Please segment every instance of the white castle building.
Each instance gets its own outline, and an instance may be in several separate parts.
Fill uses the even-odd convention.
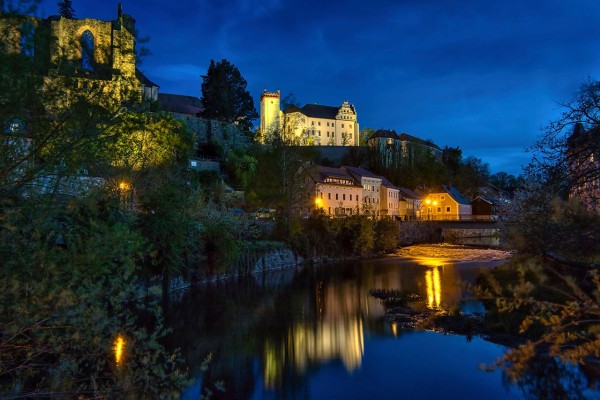
[[[260,100],[260,133],[262,138],[275,131],[279,130],[291,135],[302,145],[359,146],[359,126],[355,106],[345,101],[339,107],[314,104],[308,104],[302,107],[291,106],[282,112],[280,108],[280,91],[271,94],[265,88]]]

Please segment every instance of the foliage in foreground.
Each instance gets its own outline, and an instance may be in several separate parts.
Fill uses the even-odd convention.
[[[489,311],[486,317],[496,331],[506,333],[523,335],[529,341],[507,352],[501,364],[506,367],[510,378],[516,380],[528,373],[528,369],[536,356],[541,353],[558,358],[569,364],[584,364],[600,356],[600,278],[597,270],[560,270],[560,265],[553,266],[547,261],[537,258],[519,258],[491,272],[484,274],[478,294],[487,302]]]
[[[145,241],[120,215],[106,205],[73,199],[59,206],[42,202],[34,204],[27,203],[4,214],[0,234],[0,252],[4,261],[0,274],[0,302],[2,309],[0,316],[0,395],[4,398],[28,396],[47,396],[60,394],[64,397],[93,396],[109,397],[120,396],[171,397],[184,380],[184,375],[179,371],[177,355],[166,352],[159,340],[165,333],[158,304],[160,289],[146,288],[138,278],[142,257],[146,249]],[[119,336],[125,343],[122,359],[116,360],[115,346]]]

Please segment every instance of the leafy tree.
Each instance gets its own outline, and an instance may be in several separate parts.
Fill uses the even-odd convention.
[[[265,145],[258,154],[257,158],[258,162],[255,182],[252,189],[263,206],[276,208],[279,216],[278,221],[285,237],[293,237],[292,229],[295,225],[293,220],[306,199],[305,195],[306,171],[302,166],[307,162],[316,159],[317,154],[312,146],[298,146],[298,139],[290,135],[284,135],[281,131],[277,130],[265,139]]]
[[[359,145],[362,146],[366,146],[367,144],[368,138],[372,136],[375,132],[376,130],[372,128],[364,128],[360,130]]]
[[[375,237],[375,243],[374,247],[375,251],[382,252],[390,252],[394,250],[398,247],[399,237],[399,226],[397,222],[391,219],[383,219],[376,222],[374,229]]]
[[[167,118],[121,112],[121,102],[105,90],[101,82],[94,88],[68,89],[69,79],[43,79],[26,58],[0,50],[0,182],[0,257],[3,261],[0,280],[0,397],[92,397],[135,397],[162,398],[177,393],[183,380],[177,355],[167,353],[158,340],[165,334],[157,296],[161,292],[143,283],[145,260],[160,260],[161,245],[173,246],[173,226],[180,222],[167,219],[153,225],[154,236],[148,234],[146,216],[161,214],[168,203],[178,210],[171,197],[164,195],[162,201],[143,208],[154,197],[138,192],[143,201],[135,212],[123,207],[122,197],[125,186],[119,187],[117,179],[124,175],[135,178],[135,190],[154,186],[157,193],[166,187],[157,178],[166,175],[155,173],[145,181],[151,171],[171,167],[184,157],[180,127]],[[113,348],[115,339],[120,335],[125,338],[127,363],[115,365]]]
[[[456,179],[456,187],[464,193],[470,193],[473,198],[478,194],[479,187],[486,185],[490,175],[489,168],[489,164],[474,156],[468,156],[461,164],[459,168],[459,173]]]
[[[502,171],[491,175],[488,182],[497,187],[510,193],[513,193],[522,183],[519,178]]]
[[[453,175],[459,174],[458,173],[463,161],[462,158],[462,150],[458,146],[455,148],[446,146],[443,150],[442,155],[442,162],[447,168],[450,174]]]
[[[258,117],[251,95],[246,89],[247,83],[236,66],[231,63],[224,59],[216,63],[211,59],[206,76],[202,75],[203,80],[201,88],[202,92],[201,104],[204,110],[200,112],[200,116],[209,119],[214,119],[240,125],[244,130],[249,131],[252,126],[252,121]]]
[[[72,6],[72,0],[62,0],[57,3],[59,10],[59,15],[62,17],[71,19],[75,18],[75,13]]]

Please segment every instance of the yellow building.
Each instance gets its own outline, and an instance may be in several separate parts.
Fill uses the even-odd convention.
[[[436,220],[468,220],[472,219],[472,207],[469,201],[463,197],[461,193],[454,188],[442,185],[442,190],[428,195],[421,203],[421,219]]]
[[[263,138],[273,132],[279,129],[302,145],[359,146],[359,125],[355,107],[346,100],[339,107],[310,104],[300,107],[292,106],[282,112],[280,108],[280,90],[272,94],[265,89],[261,95],[260,108],[260,133]]]

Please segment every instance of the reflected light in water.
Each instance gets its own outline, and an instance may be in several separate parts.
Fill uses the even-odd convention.
[[[115,360],[118,367],[122,365],[123,357],[124,350],[126,343],[125,339],[119,334],[115,340],[114,345]]]
[[[435,309],[440,307],[441,303],[441,281],[440,277],[439,266],[435,266],[429,269],[425,273],[425,277],[427,296],[427,304],[428,308]]]

